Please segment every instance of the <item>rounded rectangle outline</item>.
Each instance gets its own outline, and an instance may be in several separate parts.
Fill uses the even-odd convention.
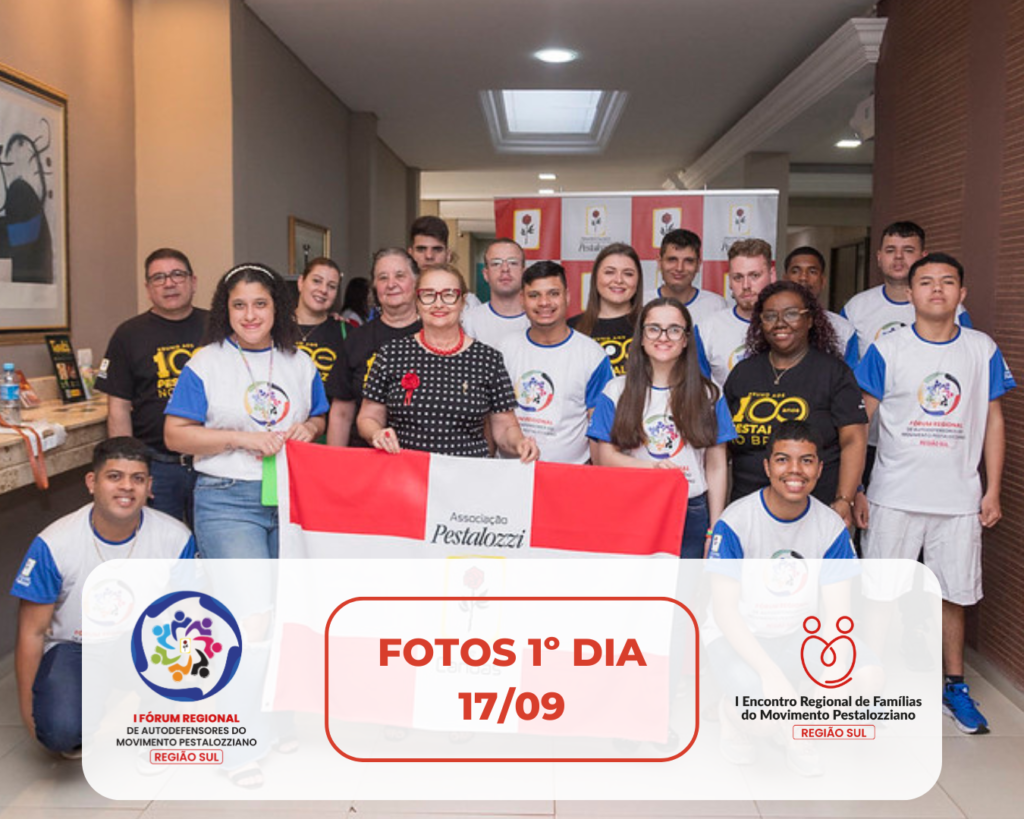
[[[191,749],[173,748],[168,747],[166,748],[151,748],[149,755],[149,763],[155,765],[222,765],[224,760],[223,757],[223,749],[219,748],[204,749],[200,751]],[[152,754],[161,752],[165,753],[170,752],[179,753],[183,752],[188,753],[207,753],[214,752],[219,755],[219,760],[212,762],[194,762],[188,761],[182,762],[154,761]]]
[[[695,718],[693,735],[688,743],[676,754],[666,757],[593,758],[492,757],[484,758],[448,757],[397,757],[369,758],[353,756],[345,752],[335,743],[330,731],[330,713],[329,708],[330,628],[334,618],[345,606],[361,602],[472,602],[478,598],[462,596],[371,596],[351,598],[338,605],[326,620],[324,637],[325,645],[325,711],[324,724],[326,736],[331,746],[342,756],[354,762],[397,762],[456,763],[471,762],[492,763],[496,762],[571,763],[589,762],[593,763],[624,762],[630,763],[669,762],[681,757],[690,750],[698,737],[700,725],[700,686],[695,687]],[[695,673],[698,680],[700,671],[700,650],[699,627],[692,611],[684,604],[674,598],[659,596],[652,597],[636,596],[547,596],[541,597],[502,596],[487,598],[495,602],[664,602],[679,606],[689,617],[694,629],[694,649]]]
[[[811,724],[793,724],[792,731],[794,740],[820,741],[843,740],[858,741],[875,740],[877,732],[875,724],[827,724],[813,723]],[[858,727],[863,728],[870,728],[872,736],[866,737],[850,737],[846,736],[824,737],[798,737],[796,734],[798,728],[832,728],[834,727],[845,729]]]

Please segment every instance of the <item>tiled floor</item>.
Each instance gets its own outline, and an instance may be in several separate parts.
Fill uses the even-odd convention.
[[[0,675],[0,819],[211,819],[297,815],[302,819],[353,819],[362,813],[376,819],[394,816],[403,819],[487,816],[508,819],[548,817],[691,817],[770,817],[777,819],[801,817],[836,817],[882,819],[893,817],[933,817],[937,819],[1019,819],[1024,816],[1024,713],[978,674],[968,674],[974,696],[981,702],[994,730],[986,737],[961,736],[947,721],[944,728],[943,769],[938,784],[920,799],[903,802],[642,802],[337,802],[333,803],[253,801],[213,802],[114,802],[97,795],[84,780],[80,763],[53,759],[28,738],[18,718],[14,681],[9,662],[1,662]]]

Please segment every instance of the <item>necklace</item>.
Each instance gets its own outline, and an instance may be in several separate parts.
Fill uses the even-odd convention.
[[[253,372],[246,356],[240,345],[235,343],[250,379],[250,386],[247,393],[252,394],[256,400],[253,407],[253,411],[259,410],[263,418],[264,425],[269,429],[276,423],[277,418],[275,417],[273,395],[274,390],[273,381],[274,346],[271,345],[270,351],[268,377],[266,382],[267,386],[267,394],[261,397],[257,393],[258,383],[255,379]]]
[[[97,555],[101,562],[105,562],[109,558],[103,556],[99,543],[100,537],[96,531],[92,518],[92,513],[90,513],[90,527],[93,537],[93,544]],[[131,544],[127,554],[122,557],[125,559],[130,558],[134,550],[137,541],[137,537],[141,524],[141,515],[139,522],[135,528],[130,539]],[[125,544],[118,544],[122,546]],[[118,558],[123,556],[119,555]]]
[[[420,342],[425,349],[437,355],[444,356],[450,356],[455,354],[461,349],[465,339],[465,335],[460,325],[459,330],[459,336],[457,344],[451,348],[445,349],[433,346],[426,341],[425,336],[425,330],[421,329],[418,335]]]
[[[774,376],[774,385],[778,386],[783,376],[793,368],[799,364],[806,355],[809,349],[807,347],[787,368],[780,369],[776,367],[772,359],[772,353],[770,350],[768,356],[769,364]]]

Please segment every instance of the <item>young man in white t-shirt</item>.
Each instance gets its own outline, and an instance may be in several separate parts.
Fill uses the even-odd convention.
[[[605,386],[614,377],[610,362],[602,347],[591,338],[575,331],[567,325],[569,297],[564,268],[555,262],[541,261],[530,266],[524,273],[522,287],[524,306],[531,325],[524,332],[505,336],[500,348],[515,391],[517,405],[515,413],[523,433],[536,439],[542,461],[582,464],[590,459],[590,450],[586,432],[590,416]]]
[[[762,289],[777,278],[771,247],[766,241],[759,239],[747,239],[734,242],[728,252],[728,268],[729,286],[736,303],[733,309],[716,311],[701,325],[699,335],[710,370],[712,380],[721,389],[731,370],[746,355],[746,337],[754,307]]]
[[[924,563],[937,575],[942,592],[943,660],[945,675],[943,707],[964,733],[987,733],[987,722],[976,707],[963,678],[964,608],[981,600],[981,529],[994,527],[1001,517],[1000,495],[1005,446],[1005,432],[1000,396],[1016,386],[997,346],[988,335],[957,324],[957,310],[965,296],[962,265],[948,254],[932,253],[914,262],[908,273],[909,297],[915,311],[914,323],[879,338],[867,351],[856,371],[869,416],[878,416],[879,434],[877,456],[867,494],[868,508],[858,503],[858,525],[867,528],[863,557],[916,559],[923,548]],[[984,494],[978,466],[984,453],[986,481]]]
[[[85,581],[92,570],[110,558],[194,558],[195,540],[186,525],[161,512],[145,507],[151,491],[150,458],[147,446],[133,437],[115,437],[99,443],[94,451],[92,469],[84,479],[94,501],[49,525],[32,542],[10,592],[20,599],[15,669],[21,717],[29,731],[44,747],[70,758],[79,757],[82,740],[82,633],[89,627],[101,630],[102,624],[83,623],[83,604],[88,611],[104,604],[86,597]]]
[[[523,332],[530,325],[523,308],[522,291],[522,279],[525,266],[525,255],[521,246],[512,239],[500,238],[488,244],[484,256],[484,277],[490,288],[490,299],[485,303],[465,309],[462,318],[462,325],[468,335],[497,349],[506,335]]]
[[[654,287],[644,294],[644,304],[658,297],[673,297],[687,307],[694,325],[698,325],[714,313],[726,309],[727,303],[722,296],[706,289],[697,288],[693,283],[700,272],[702,239],[695,233],[685,229],[676,229],[666,234],[662,240],[659,252],[657,281],[661,282],[660,286]]]
[[[802,246],[796,248],[786,256],[782,278],[805,286],[825,309],[826,305],[821,299],[827,283],[825,259],[821,252],[810,246]],[[825,313],[838,339],[844,360],[853,369],[860,358],[856,329],[850,321],[842,316],[826,309]]]

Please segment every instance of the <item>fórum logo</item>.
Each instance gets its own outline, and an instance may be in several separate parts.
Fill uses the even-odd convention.
[[[144,683],[156,693],[170,700],[190,702],[206,699],[224,688],[237,672],[242,653],[242,637],[235,617],[222,603],[209,595],[193,591],[177,591],[159,598],[144,610],[135,624],[131,642],[132,662]]]
[[[955,377],[947,373],[937,371],[928,375],[919,386],[918,397],[920,406],[927,414],[935,416],[943,416],[948,415],[956,409],[961,399],[961,386]]]
[[[543,411],[551,404],[554,394],[554,385],[551,377],[539,370],[531,370],[523,374],[516,382],[515,391],[517,402],[521,409],[527,412]]]

